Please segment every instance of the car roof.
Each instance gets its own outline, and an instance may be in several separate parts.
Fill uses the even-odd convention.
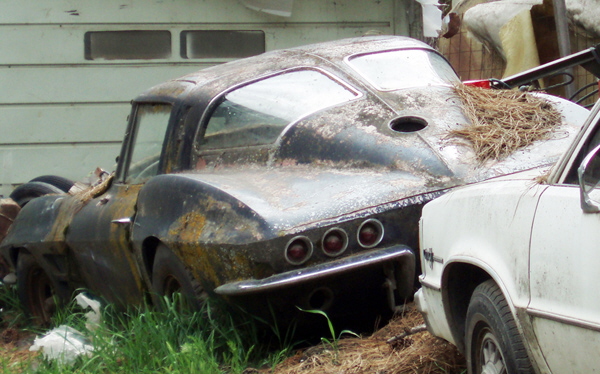
[[[406,37],[388,35],[390,36],[372,36],[344,39],[267,52],[260,55],[233,61],[204,69],[195,72],[166,82],[153,87],[138,96],[135,101],[145,101],[157,99],[172,102],[185,92],[185,96],[213,96],[226,89],[249,80],[276,73],[280,71],[297,67],[311,67],[338,71],[343,70],[352,75],[358,74],[343,62],[348,56],[378,51],[404,49],[426,49],[435,52],[433,48],[422,42]]]

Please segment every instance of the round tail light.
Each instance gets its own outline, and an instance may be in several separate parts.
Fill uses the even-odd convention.
[[[345,231],[341,229],[337,228],[332,228],[325,233],[321,243],[323,251],[326,255],[331,257],[339,255],[345,251],[348,245],[348,237]]]
[[[368,219],[361,224],[358,230],[357,237],[359,244],[364,248],[372,248],[379,244],[383,238],[384,230],[383,226],[381,222],[375,219]]]
[[[298,265],[302,264],[308,260],[311,256],[313,252],[313,248],[312,243],[307,237],[299,236],[294,238],[289,241],[286,247],[285,254],[285,258],[290,264],[294,265]]]

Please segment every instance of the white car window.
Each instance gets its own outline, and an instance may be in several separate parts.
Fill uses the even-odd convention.
[[[227,94],[212,114],[206,128],[204,136],[199,145],[199,149],[216,149],[267,144],[274,142],[285,127],[289,124],[307,115],[327,107],[351,100],[359,94],[325,75],[315,70],[301,70],[277,75],[242,87]]]

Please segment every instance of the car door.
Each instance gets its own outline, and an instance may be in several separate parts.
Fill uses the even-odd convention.
[[[531,301],[528,309],[539,345],[549,366],[553,372],[574,372],[587,373],[600,372],[596,357],[600,349],[600,235],[600,214],[584,214],[579,203],[579,188],[575,186],[552,186],[545,190],[539,202],[532,230],[530,258],[530,283]]]
[[[171,105],[165,104],[146,103],[136,104],[120,158],[118,170],[107,187],[98,186],[99,190],[87,197],[88,201],[82,202],[69,227],[67,237],[67,244],[71,248],[84,284],[95,293],[103,297],[109,302],[123,305],[140,303],[143,295],[143,282],[138,264],[132,250],[131,237],[138,193],[146,180],[157,174],[165,141],[165,136],[171,113]]]
[[[600,372],[597,355],[600,350],[600,268],[600,213],[587,213],[582,209],[580,187],[576,183],[576,169],[588,150],[599,143],[598,123],[587,140],[581,140],[580,150],[574,153],[572,165],[562,181],[548,187],[540,197],[532,227],[530,246],[530,302],[528,311],[539,346],[548,365],[552,372],[587,373]],[[600,189],[596,188],[589,193],[593,199],[600,202]]]

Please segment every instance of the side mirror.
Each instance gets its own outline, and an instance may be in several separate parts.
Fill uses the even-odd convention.
[[[600,183],[600,145],[598,145],[585,157],[578,169],[578,173],[580,189],[580,201],[582,210],[587,213],[600,213],[600,203],[593,200],[590,196],[591,191],[596,188],[597,188]]]

